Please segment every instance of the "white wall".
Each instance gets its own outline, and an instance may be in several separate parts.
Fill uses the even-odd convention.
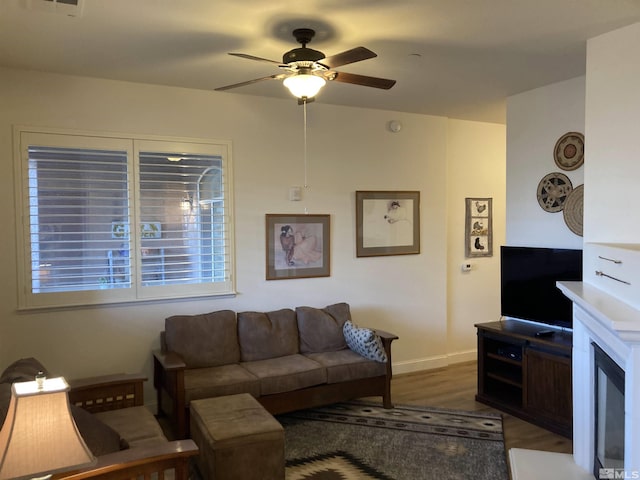
[[[549,213],[542,209],[537,200],[537,190],[540,180],[549,173],[558,172],[565,174],[575,187],[584,183],[584,166],[572,171],[561,170],[555,163],[553,153],[556,142],[563,134],[573,131],[585,133],[585,77],[580,77],[508,97],[507,102],[507,171],[506,245],[570,248],[582,248],[582,238],[571,231],[564,221],[563,212]],[[591,155],[591,139],[585,134],[585,165]]]
[[[221,93],[4,69],[0,69],[0,163],[4,174],[0,179],[1,222],[0,288],[0,369],[19,357],[36,356],[52,371],[70,378],[116,372],[145,372],[151,377],[151,349],[158,347],[158,335],[168,314],[198,313],[226,308],[237,310],[263,310],[302,305],[321,306],[340,301],[349,301],[356,322],[395,332],[401,337],[394,345],[395,372],[433,367],[457,353],[448,348],[467,350],[476,342],[472,323],[480,316],[484,321],[494,316],[498,305],[490,301],[474,309],[472,318],[466,310],[456,310],[456,326],[447,344],[448,327],[447,294],[448,202],[460,202],[447,193],[447,185],[455,184],[467,151],[452,149],[456,167],[448,171],[449,129],[459,141],[473,144],[475,161],[497,169],[504,142],[504,127],[463,122],[448,122],[446,118],[314,104],[308,106],[309,186],[301,203],[287,201],[288,187],[303,184],[302,109],[295,102]],[[63,310],[17,312],[16,261],[12,133],[12,124],[87,130],[226,139],[233,141],[235,197],[237,297],[175,301]],[[355,190],[420,190],[422,235],[421,255],[355,258]],[[265,282],[265,213],[302,213],[331,214],[331,277]],[[473,278],[480,297],[495,300],[496,272],[489,270]],[[460,195],[503,196],[496,174],[487,184],[459,190]],[[404,129],[394,135],[385,128],[390,119],[401,120]],[[147,402],[154,401],[150,381],[147,387]],[[452,294],[456,302],[466,301],[466,295]],[[458,205],[451,214],[463,221]],[[461,184],[469,187],[473,179],[466,177]],[[500,229],[499,210],[495,227]]]
[[[505,242],[506,148],[505,138],[506,130],[504,125],[450,120],[448,132],[448,210],[449,214],[448,289],[448,317],[449,351],[461,359],[475,359],[476,338],[467,334],[474,330],[474,324],[498,320],[500,316],[500,267],[499,246]],[[465,258],[465,197],[491,197],[493,209],[493,257]],[[473,266],[470,272],[461,272],[462,263],[469,263]],[[503,138],[502,143],[494,140],[499,137]]]
[[[640,145],[638,141],[638,112],[640,108],[640,91],[637,86],[640,75],[640,63],[629,59],[636,59],[640,43],[640,22],[589,40],[587,52],[586,129],[589,138],[589,149],[592,160],[585,168],[585,236],[584,281],[593,285],[636,308],[640,308],[640,211],[637,202],[640,173]],[[607,277],[595,275],[597,270],[629,283],[617,282]],[[601,257],[619,260],[618,264],[605,261]]]
[[[640,243],[640,210],[638,206],[638,189],[640,177],[640,142],[638,138],[638,113],[640,109],[640,63],[637,58],[640,45],[640,23],[588,40],[587,75],[586,131],[588,142],[589,156],[595,160],[588,164],[585,171],[585,242]]]

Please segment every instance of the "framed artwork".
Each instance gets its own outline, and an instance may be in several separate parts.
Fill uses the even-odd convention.
[[[273,280],[318,277],[330,276],[330,215],[300,214],[266,214],[266,280]]]
[[[492,232],[492,198],[466,198],[465,233],[466,257],[488,257],[493,255]]]
[[[420,254],[420,191],[356,191],[356,257],[414,254]]]

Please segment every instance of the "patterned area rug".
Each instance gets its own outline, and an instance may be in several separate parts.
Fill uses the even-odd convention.
[[[357,401],[277,416],[285,430],[286,480],[420,480],[439,479],[508,480],[501,419],[499,415],[400,405],[389,411],[374,403]]]

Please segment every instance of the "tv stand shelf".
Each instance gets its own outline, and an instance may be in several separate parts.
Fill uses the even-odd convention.
[[[513,320],[504,321],[476,324],[478,340],[478,390],[476,400],[540,426],[568,438],[572,438],[572,405],[571,362],[572,332],[559,330],[548,336],[535,335],[541,330],[547,330],[544,326]]]

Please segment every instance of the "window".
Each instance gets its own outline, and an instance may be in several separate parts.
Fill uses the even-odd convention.
[[[19,271],[20,307],[58,306],[225,294],[233,293],[232,273],[233,269],[230,146],[223,142],[121,137],[32,131],[16,128],[16,144],[20,145],[18,173],[21,187],[18,204],[20,218],[25,218],[18,240],[24,262]]]

